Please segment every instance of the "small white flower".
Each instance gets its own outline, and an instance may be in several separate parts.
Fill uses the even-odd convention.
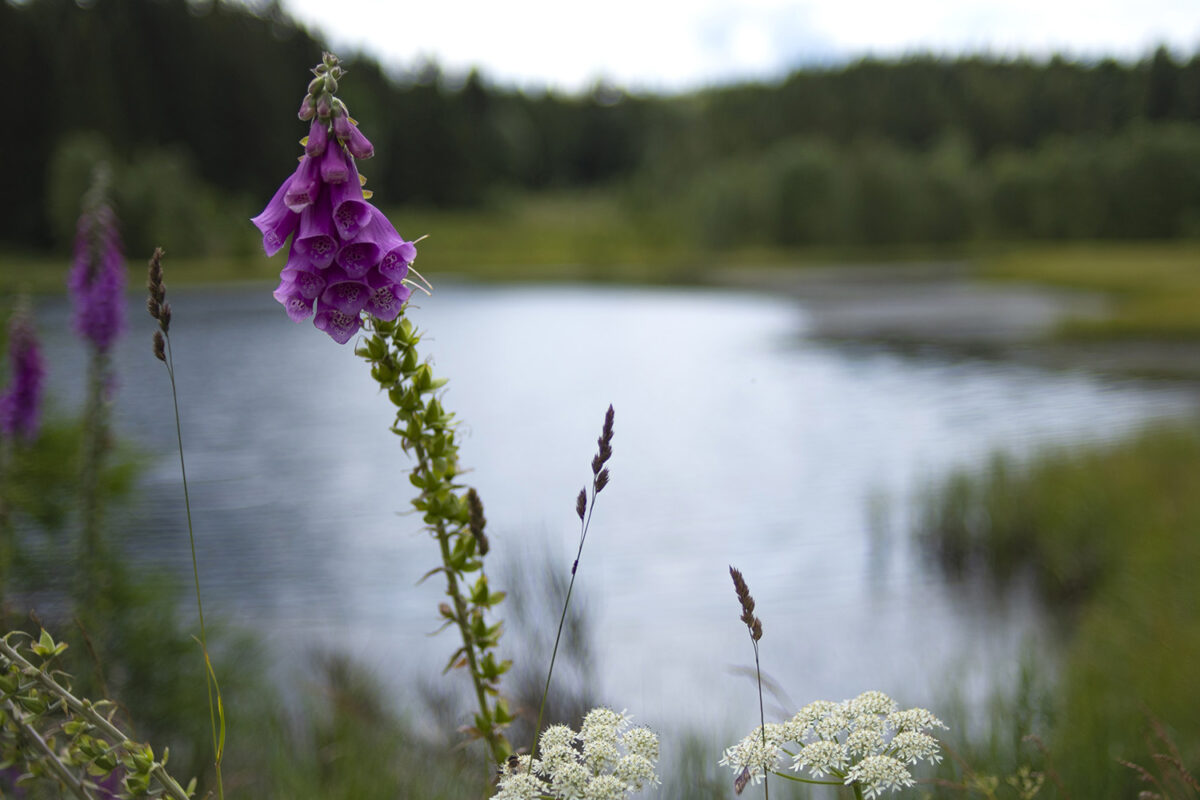
[[[606,708],[596,708],[588,712],[584,719],[579,737],[583,742],[604,740],[615,744],[618,733],[628,725],[628,718],[622,713]]]
[[[939,743],[934,737],[919,731],[906,730],[898,733],[894,736],[890,744],[896,758],[908,764],[914,764],[922,760],[927,760],[932,764],[939,763],[942,759],[939,749]]]
[[[949,729],[946,725],[929,711],[922,708],[912,708],[904,711],[898,711],[890,713],[887,719],[888,724],[898,731],[913,730],[926,730],[936,728]]]
[[[560,724],[549,726],[542,734],[539,744],[539,749],[543,752],[563,747],[571,748],[577,735],[569,726]]]
[[[857,717],[866,715],[889,714],[896,711],[898,707],[897,703],[883,692],[876,690],[869,690],[846,702],[847,710],[850,716]]]
[[[537,800],[544,788],[544,784],[534,775],[527,773],[511,773],[501,778],[498,793],[494,795],[493,800]]]
[[[798,726],[802,731],[813,727],[817,721],[838,709],[838,704],[823,700],[809,703],[794,716],[789,723],[794,726]],[[798,742],[799,739],[792,739]]]
[[[884,741],[881,727],[875,728],[868,726],[864,726],[850,732],[846,738],[845,744],[848,751],[851,755],[859,755],[864,756],[878,753],[884,748]]]
[[[792,768],[798,771],[802,768],[807,768],[815,777],[819,778],[831,773],[835,770],[844,770],[848,758],[845,746],[835,741],[821,740],[806,745],[794,756]]]
[[[636,755],[656,763],[659,756],[659,739],[649,728],[639,727],[628,730],[622,738],[622,742],[630,755]]]
[[[574,761],[561,765],[553,774],[551,785],[554,795],[565,800],[581,800],[584,796],[591,776],[588,770],[582,765]]]
[[[584,794],[584,800],[625,800],[628,789],[624,781],[611,774],[604,774],[593,777],[589,782]]]
[[[620,756],[616,743],[605,738],[593,738],[584,741],[582,754],[584,762],[595,774],[607,769],[611,769],[616,763]]]
[[[885,789],[898,789],[916,784],[910,773],[897,759],[883,755],[873,755],[865,758],[850,769],[844,781],[847,786],[855,782],[861,783],[866,800],[882,794]]]
[[[752,782],[758,784],[765,776],[765,771],[775,769],[779,760],[780,752],[778,744],[768,739],[764,746],[762,728],[756,728],[751,734],[744,738],[737,744],[727,749],[718,764],[729,767],[736,773],[740,773],[744,768],[749,770]]]
[[[648,759],[638,755],[628,754],[617,763],[613,774],[626,783],[631,791],[640,791],[645,785],[657,783],[658,779],[654,769],[654,763]]]

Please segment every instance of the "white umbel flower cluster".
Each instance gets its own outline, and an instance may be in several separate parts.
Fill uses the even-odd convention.
[[[738,784],[762,782],[767,772],[782,769],[784,756],[790,756],[790,768],[796,771],[807,771],[815,779],[829,779],[849,785],[858,783],[867,799],[877,797],[884,792],[914,785],[915,781],[907,767],[920,761],[941,762],[938,740],[925,731],[947,727],[927,709],[915,708],[901,711],[890,697],[880,691],[868,691],[855,698],[838,703],[817,701],[803,708],[790,720],[781,724],[770,724],[756,729],[740,742],[725,751],[720,764],[731,768],[738,776]]]
[[[579,733],[564,725],[551,726],[544,731],[539,741],[539,759],[533,761],[526,755],[503,766],[494,800],[536,800],[543,797],[551,797],[557,800],[624,800],[633,793],[660,781],[654,770],[660,753],[658,737],[646,727],[630,728],[627,715],[604,708],[596,708],[587,714]]]

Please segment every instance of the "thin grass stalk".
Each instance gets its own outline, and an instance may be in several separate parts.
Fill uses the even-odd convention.
[[[225,725],[222,698],[208,649],[192,517],[181,428],[181,418],[178,406],[178,396],[169,329],[171,310],[166,300],[161,261],[165,253],[161,248],[156,248],[150,261],[147,287],[149,292],[148,309],[152,317],[160,322],[154,338],[154,354],[166,367],[171,389],[187,524],[200,631],[199,641],[204,659],[206,686],[214,755],[214,765],[218,797],[224,799],[221,765],[225,736]]]
[[[581,523],[579,546],[571,568],[571,577],[562,610],[540,703],[538,716],[533,731],[533,741],[530,748],[530,760],[536,759],[537,747],[555,663],[581,557],[598,495],[608,483],[609,472],[605,465],[612,455],[611,444],[613,433],[614,410],[611,403],[607,410],[601,436],[598,440],[598,451],[592,462],[593,477],[590,502],[586,488],[580,491],[576,504],[576,511]]]
[[[216,686],[216,702],[214,706],[214,685],[216,681],[208,650],[194,533],[181,429],[181,420],[178,405],[177,390],[170,337],[164,333],[166,344],[166,365],[171,388],[186,516],[200,630],[200,642],[204,656],[206,685],[214,754],[214,764],[218,797],[224,799],[221,765],[223,742],[218,740],[217,707],[221,706],[220,689]]]

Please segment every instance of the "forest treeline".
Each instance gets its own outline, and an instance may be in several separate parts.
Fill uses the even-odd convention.
[[[604,84],[580,95],[521,91],[491,84],[482,75],[446,76],[433,63],[390,74],[369,58],[343,53],[352,70],[341,92],[376,146],[377,157],[364,168],[381,203],[453,207],[485,204],[500,192],[603,187],[707,244],[954,242],[981,237],[1167,237],[1200,235],[1200,52],[1184,58],[1161,49],[1137,62],[914,57],[798,71],[774,83],[725,86],[674,96],[633,95]],[[277,3],[246,4],[179,0],[30,0],[0,3],[0,42],[9,69],[11,145],[1,155],[8,192],[0,194],[0,240],[23,247],[63,246],[69,240],[90,163],[104,157],[116,166],[116,193],[131,248],[168,238],[186,253],[229,248],[225,230],[240,230],[248,209],[268,197],[299,150],[288,145],[307,132],[295,116],[307,71],[323,50],[317,35],[291,20]]]

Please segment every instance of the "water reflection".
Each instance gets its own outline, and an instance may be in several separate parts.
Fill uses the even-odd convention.
[[[573,510],[608,402],[617,407],[612,486],[600,497],[578,587],[595,615],[601,698],[661,728],[680,720],[753,719],[752,684],[729,671],[751,660],[726,568],[733,562],[746,573],[764,622],[763,667],[797,700],[849,697],[868,687],[889,691],[905,705],[929,701],[945,668],[1003,662],[1037,623],[1028,597],[976,599],[950,591],[918,562],[906,535],[913,491],[952,465],[977,462],[995,446],[1021,451],[1040,443],[1113,436],[1151,417],[1183,413],[1193,406],[1185,392],[1007,364],[904,357],[872,348],[833,348],[807,339],[804,309],[770,297],[706,290],[445,285],[411,315],[428,333],[423,349],[451,381],[444,402],[464,420],[462,459],[486,504],[492,548],[500,555],[547,547],[567,570],[578,527]],[[435,549],[405,510],[410,492],[399,444],[386,431],[392,412],[360,361],[309,325],[293,326],[264,290],[173,291],[174,339],[202,573],[213,612],[262,630],[285,652],[331,642],[368,660],[390,681],[438,670],[454,646],[450,633],[430,640],[440,590],[436,581],[414,586],[435,561]],[[149,318],[119,349],[117,426],[155,455],[130,525],[118,533],[144,563],[188,572],[166,375],[149,353]],[[81,349],[65,332],[65,306],[53,302],[41,309],[53,389],[67,406],[80,395]]]

